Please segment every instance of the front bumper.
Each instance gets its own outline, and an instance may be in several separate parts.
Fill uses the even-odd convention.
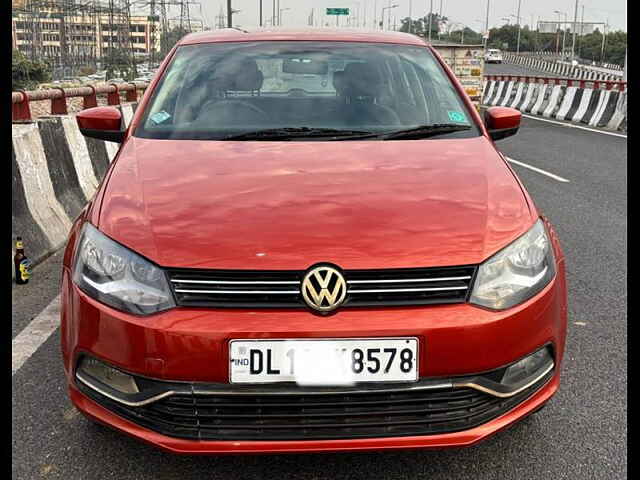
[[[178,453],[306,452],[408,448],[436,448],[473,445],[540,408],[557,390],[566,332],[566,296],[563,267],[559,264],[558,275],[541,293],[523,304],[504,312],[494,312],[464,304],[404,308],[343,310],[329,317],[320,317],[305,311],[252,311],[179,308],[149,317],[137,317],[113,310],[89,298],[72,284],[68,270],[63,273],[62,324],[62,344],[71,401],[87,416],[166,450]],[[509,364],[545,345],[553,347],[555,369],[526,395],[486,422],[449,433],[388,435],[383,437],[262,440],[231,439],[227,440],[206,440],[168,435],[140,425],[140,421],[121,412],[117,414],[79,389],[75,375],[75,368],[79,356],[86,353],[135,375],[176,382],[228,384],[228,341],[235,338],[288,338],[371,337],[375,336],[413,336],[419,338],[420,348],[419,375],[422,381],[438,380],[491,371]]]

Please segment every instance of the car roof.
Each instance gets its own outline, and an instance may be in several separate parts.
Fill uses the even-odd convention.
[[[330,29],[326,28],[288,29],[265,29],[245,30],[236,28],[221,29],[188,34],[179,41],[177,45],[187,45],[203,43],[253,41],[330,41],[353,42],[386,43],[421,46],[427,45],[425,40],[415,35],[401,32],[382,31],[358,29]]]

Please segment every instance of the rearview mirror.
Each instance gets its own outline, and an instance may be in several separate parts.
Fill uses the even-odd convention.
[[[518,110],[505,107],[491,107],[486,110],[485,115],[485,125],[491,137],[494,141],[502,139],[516,134],[520,126],[522,114]]]
[[[121,143],[124,139],[125,132],[122,128],[122,114],[116,107],[94,107],[82,111],[77,114],[76,118],[80,131],[84,136],[112,142]]]

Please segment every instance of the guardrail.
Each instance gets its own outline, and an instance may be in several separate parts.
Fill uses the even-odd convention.
[[[57,88],[29,91],[20,90],[12,92],[12,122],[32,121],[30,102],[34,101],[51,100],[51,115],[63,115],[68,113],[67,104],[67,98],[78,97],[83,97],[83,109],[97,107],[97,95],[107,95],[107,105],[120,105],[120,94],[125,93],[127,102],[135,102],[138,98],[138,91],[146,90],[148,83],[140,82],[130,82],[126,83],[112,83],[107,85],[91,86],[93,85],[71,88]]]
[[[622,92],[626,90],[627,86],[627,82],[604,80],[574,79],[576,78],[556,77],[526,76],[519,75],[484,75],[485,80],[502,81],[511,81],[529,83],[541,83],[553,85],[572,86],[576,86],[582,88],[586,88],[610,90],[615,90]]]

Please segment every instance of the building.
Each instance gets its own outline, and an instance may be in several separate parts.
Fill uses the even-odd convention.
[[[132,51],[135,56],[147,56],[153,52],[160,52],[160,29],[159,18],[145,15],[129,15],[125,8],[110,8],[97,1],[89,2],[60,2],[49,0],[12,0],[12,47],[31,57],[52,60],[54,64],[78,65],[92,63],[106,55],[111,50],[123,50]],[[113,1],[112,5],[120,2]]]

